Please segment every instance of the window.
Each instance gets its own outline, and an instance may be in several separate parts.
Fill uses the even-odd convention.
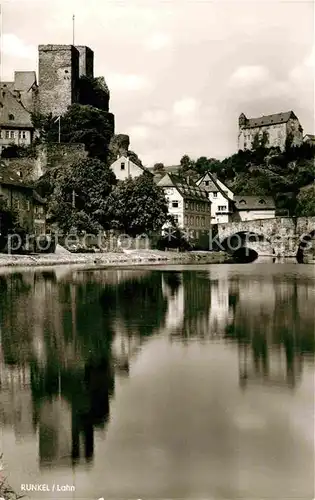
[[[216,198],[217,198],[217,194],[219,194],[217,192],[213,192],[213,197]]]
[[[205,218],[206,217],[202,216],[201,221],[201,226],[204,227],[205,227]]]
[[[121,164],[121,170],[125,170],[125,164],[123,161]]]
[[[42,206],[37,205],[35,208],[35,213],[38,214],[43,214],[44,210]]]
[[[189,209],[189,204],[187,201],[185,204],[185,209]]]
[[[10,134],[8,130],[6,130],[5,133],[5,138],[8,139],[10,138]]]
[[[13,121],[15,119],[13,114],[9,114],[9,120]]]
[[[186,215],[184,218],[184,224],[187,225],[188,223],[188,218]]]
[[[13,139],[14,139],[15,135],[15,132],[14,131],[10,131],[10,138]]]
[[[218,211],[225,211],[227,207],[225,205],[223,206],[218,206]]]
[[[194,223],[194,218],[192,215],[190,218],[190,225],[193,225]]]
[[[209,181],[207,181],[209,180],[205,181],[205,186],[209,186]]]
[[[172,207],[174,208],[178,208],[178,204],[179,205],[177,200],[174,200],[172,203]]]
[[[245,205],[246,203],[247,202],[243,199],[239,201],[240,206],[241,205]]]
[[[260,200],[259,201],[260,204],[265,204],[265,200],[262,199]]]
[[[196,219],[196,226],[199,227],[199,216],[197,216]]]
[[[20,208],[20,201],[19,200],[15,200],[14,207],[15,205],[15,209],[19,210]]]
[[[26,131],[19,131],[19,138],[22,139],[26,139]]]
[[[179,216],[177,215],[173,215],[173,218],[176,224],[178,224],[179,218]]]
[[[30,201],[28,200],[27,199],[26,206],[27,211],[30,211]]]

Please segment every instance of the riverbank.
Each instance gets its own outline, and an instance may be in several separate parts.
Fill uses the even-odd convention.
[[[43,266],[78,265],[88,265],[100,267],[107,267],[131,265],[140,265],[173,263],[182,264],[216,264],[230,262],[230,257],[223,252],[167,252],[151,250],[144,250],[140,251],[131,251],[120,253],[99,253],[77,254],[71,253],[24,255],[14,255],[0,254],[0,267],[24,267]]]

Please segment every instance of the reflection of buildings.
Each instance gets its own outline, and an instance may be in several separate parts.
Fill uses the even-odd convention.
[[[266,337],[255,341],[253,338],[251,346],[242,343],[239,347],[239,369],[240,383],[241,387],[246,387],[248,384],[280,386],[286,385],[293,388],[297,380],[302,375],[302,356],[298,353],[294,352],[294,346],[289,344],[285,345],[273,346],[268,345]]]
[[[117,374],[123,374],[128,375],[131,361],[138,351],[142,343],[141,341],[141,337],[129,331],[124,323],[121,319],[117,319],[114,324],[113,328],[115,332],[111,347],[112,357],[115,366],[115,370]]]
[[[32,408],[33,408],[30,375],[30,367],[23,365],[22,367],[6,365],[1,354],[1,343],[0,346],[0,426],[2,427],[10,425],[14,430],[15,435],[17,439],[24,437],[29,434],[35,433]]]
[[[308,353],[314,353],[314,312],[315,294],[314,283],[308,279],[279,278],[276,272],[270,275],[246,273],[247,266],[242,273],[232,272],[230,266],[211,266],[210,272],[204,270],[179,272],[159,271],[112,276],[108,283],[99,271],[94,282],[92,272],[64,276],[58,281],[53,273],[47,271],[21,274],[13,273],[6,278],[0,277],[0,327],[1,331],[0,388],[0,423],[14,428],[16,435],[33,435],[38,428],[40,461],[42,467],[49,465],[59,466],[90,461],[94,453],[94,442],[96,430],[106,428],[114,386],[114,376],[129,373],[130,366],[140,348],[152,335],[165,334],[181,342],[206,340],[230,343],[239,347],[241,384],[245,387],[249,382],[294,385],[301,373],[303,357]]]

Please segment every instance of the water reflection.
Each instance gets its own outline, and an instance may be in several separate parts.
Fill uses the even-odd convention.
[[[0,422],[3,427],[13,428],[16,438],[39,435],[39,467],[54,466],[72,467],[79,463],[91,463],[95,453],[95,430],[105,431],[110,419],[110,404],[115,395],[115,380],[129,375],[134,360],[145,343],[155,336],[165,336],[171,343],[212,342],[235,345],[235,353],[239,358],[239,383],[243,390],[252,384],[294,389],[301,380],[304,360],[314,355],[314,316],[315,294],[314,280],[306,275],[261,274],[256,276],[232,272],[229,266],[212,267],[197,271],[69,271],[65,273],[58,271],[11,273],[0,277],[0,319],[1,335],[0,368]]]

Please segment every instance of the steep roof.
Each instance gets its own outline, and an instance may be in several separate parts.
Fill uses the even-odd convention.
[[[20,100],[12,94],[10,90],[2,89],[0,99],[0,126],[9,126],[13,128],[19,127],[28,128],[34,128],[32,122],[31,118],[31,114],[25,108]],[[9,119],[12,114],[13,119]]]
[[[209,185],[204,187],[204,188],[208,193],[211,192],[220,192],[223,197],[228,200],[230,200],[229,198],[219,185],[217,176],[209,171],[207,171],[203,176],[199,178],[197,182],[198,186],[207,176],[209,179]]]
[[[164,188],[171,187],[175,187],[182,196],[187,199],[192,199],[197,200],[208,201],[208,195],[206,191],[200,188],[193,182],[188,183],[186,179],[182,179],[182,178],[174,174],[167,173],[157,184],[159,186]]]
[[[315,135],[311,134],[306,134],[303,138],[304,141],[308,140],[314,142],[315,142]]]
[[[21,176],[13,169],[2,163],[0,166],[0,185],[11,186],[26,190],[31,191],[33,199],[38,203],[44,205],[46,204],[46,199],[42,198],[34,189],[32,183],[25,182]]]
[[[15,79],[14,84],[15,90],[24,91],[29,91],[36,82],[36,72],[34,71],[15,71]]]
[[[234,196],[234,202],[236,210],[275,210],[275,203],[272,197],[260,196]]]
[[[263,126],[267,126],[282,123],[286,123],[290,118],[294,118],[297,119],[297,118],[293,111],[286,111],[288,112],[283,112],[275,114],[263,116],[255,118],[251,118],[247,119],[245,126],[245,128],[251,128]]]

